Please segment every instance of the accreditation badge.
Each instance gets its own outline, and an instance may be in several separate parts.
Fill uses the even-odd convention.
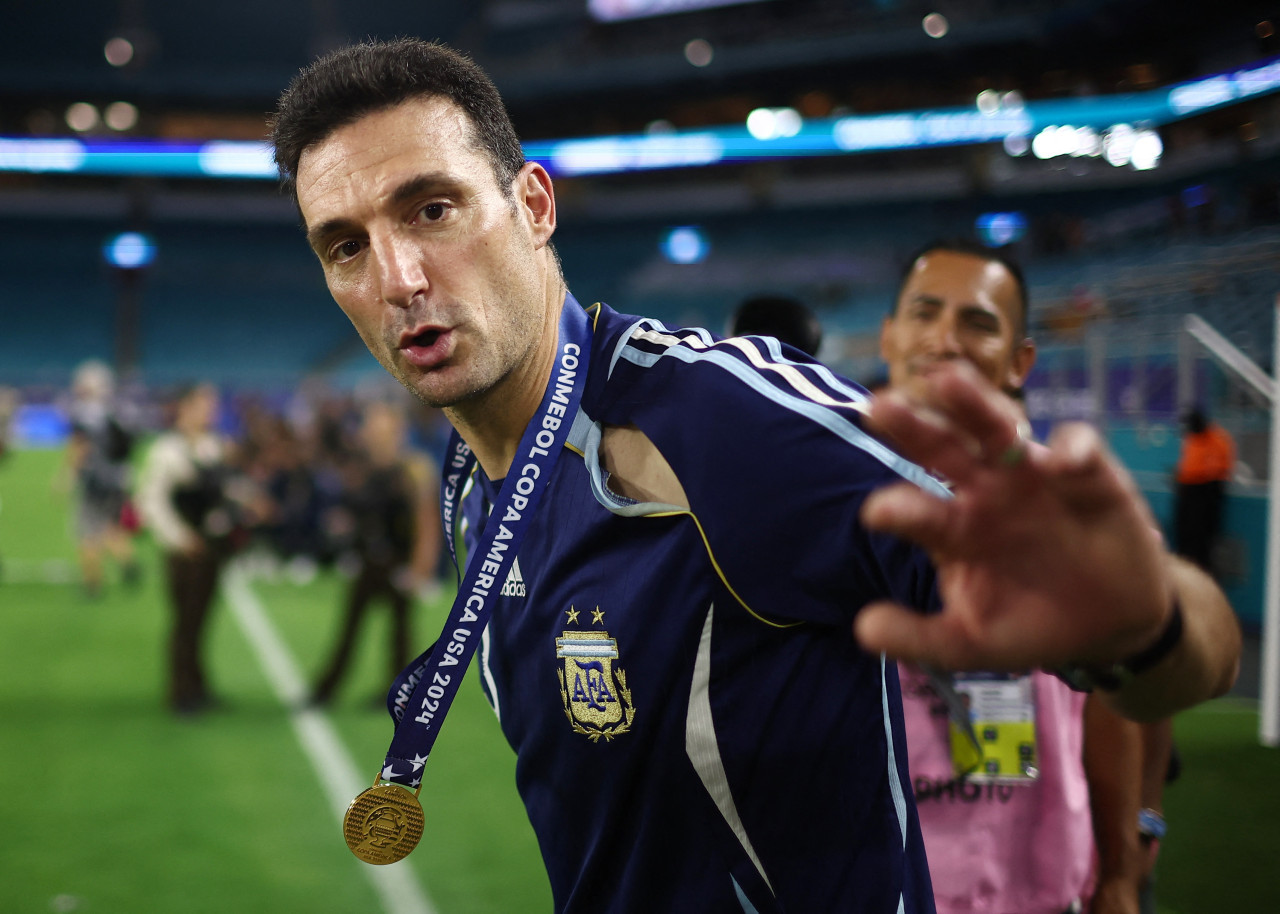
[[[956,773],[975,783],[1027,783],[1039,777],[1039,768],[1035,713],[1035,687],[1031,675],[984,673],[957,674],[953,682],[954,689],[967,710],[971,727],[966,729],[953,720],[949,723],[951,754]]]

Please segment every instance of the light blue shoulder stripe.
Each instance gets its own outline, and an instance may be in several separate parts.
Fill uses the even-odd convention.
[[[607,377],[611,377],[615,366],[619,358],[631,339],[637,328],[645,323],[656,323],[647,319],[641,318],[630,325],[622,335],[611,357]]]
[[[882,703],[882,711],[887,747],[887,763],[891,793],[899,825],[903,850],[905,852],[907,837],[907,822],[906,803],[902,784],[899,778],[893,736],[892,721],[889,708],[886,675],[887,660],[883,652],[880,656]],[[898,914],[904,914],[904,895],[900,894],[898,906]]]
[[[812,369],[827,385],[856,401],[865,402],[870,399],[869,395],[861,389],[851,386],[843,380],[839,378],[826,366],[820,363],[798,362],[788,359],[782,355],[780,343],[773,337],[760,337],[765,344],[771,359],[775,362],[792,365],[805,369]]]
[[[612,492],[607,485],[606,472],[601,465],[599,455],[603,429],[601,424],[592,421],[580,408],[569,433],[569,443],[581,452],[587,469],[593,495],[602,506],[616,515],[632,517],[645,516],[657,513],[686,512],[687,508],[658,502],[638,502]]]
[[[742,907],[744,914],[758,914],[758,910],[750,901],[736,879],[731,874],[731,878],[737,899]]]
[[[882,701],[882,710],[887,746],[887,760],[892,797],[900,827],[903,849],[906,845],[907,829],[906,802],[896,763],[896,758],[888,696],[886,673],[887,663],[886,656],[882,653],[880,657]]]
[[[787,393],[771,384],[750,366],[731,355],[714,349],[702,352],[679,346],[670,346],[660,355],[633,349],[621,349],[621,357],[641,367],[650,367],[663,357],[673,357],[691,364],[706,361],[725,369],[759,394],[818,423],[874,458],[905,479],[941,497],[951,497],[951,493],[940,483],[920,467],[899,455],[863,431],[854,423],[833,410],[798,395]]]
[[[588,445],[588,440],[594,424],[580,406],[571,425],[566,444],[581,452],[586,452]]]

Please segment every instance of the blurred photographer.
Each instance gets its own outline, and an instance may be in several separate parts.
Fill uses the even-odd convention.
[[[390,404],[375,402],[364,407],[358,438],[358,451],[344,463],[344,495],[329,516],[328,530],[342,556],[338,561],[354,573],[344,599],[343,615],[335,644],[311,695],[315,705],[329,705],[347,672],[358,633],[373,600],[385,602],[391,614],[389,659],[390,679],[394,677],[410,660],[412,596],[431,593],[436,584],[436,571],[442,536],[438,518],[438,471],[429,459],[408,447],[405,413]]]
[[[200,713],[215,703],[205,679],[201,657],[201,642],[221,570],[227,558],[242,544],[247,532],[252,497],[245,479],[232,472],[230,443],[213,430],[219,403],[217,388],[202,383],[185,391],[177,401],[173,429],[158,437],[145,458],[136,499],[142,516],[164,553],[169,595],[174,616],[169,648],[170,671],[169,704],[174,711],[185,716]]]
[[[68,412],[71,423],[65,480],[59,486],[73,483],[76,497],[76,537],[83,589],[88,597],[101,597],[104,587],[104,561],[108,556],[118,562],[125,585],[137,585],[139,571],[130,531],[123,522],[128,510],[131,470],[129,461],[134,441],[133,432],[122,419],[115,398],[115,375],[105,363],[94,360],[83,363],[75,372]]]

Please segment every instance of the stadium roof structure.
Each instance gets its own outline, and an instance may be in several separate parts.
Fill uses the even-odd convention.
[[[625,0],[481,0],[465,3],[380,0],[348,5],[331,0],[228,1],[197,6],[128,0],[14,4],[5,14],[5,52],[0,59],[0,135],[68,134],[62,112],[77,101],[100,107],[121,100],[139,109],[135,135],[193,139],[260,139],[263,118],[293,74],[321,51],[356,39],[410,34],[445,40],[475,57],[496,78],[522,136],[534,139],[637,132],[656,119],[683,129],[731,123],[759,106],[792,106],[807,118],[969,106],[982,88],[1020,92],[1029,102],[1152,89],[1247,65],[1279,51],[1275,37],[1257,32],[1267,15],[1268,3],[1171,4],[1152,0],[759,0],[696,11],[609,22],[592,17],[591,8],[627,6]],[[629,5],[650,10],[679,8],[693,0],[649,0]],[[925,22],[928,15],[946,18],[942,33]]]

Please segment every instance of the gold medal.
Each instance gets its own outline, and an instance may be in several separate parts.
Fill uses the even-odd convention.
[[[374,786],[364,791],[353,800],[344,816],[343,829],[346,842],[352,853],[367,864],[388,864],[401,860],[413,850],[422,836],[424,828],[424,814],[415,794],[397,784],[379,784],[375,782]]]

